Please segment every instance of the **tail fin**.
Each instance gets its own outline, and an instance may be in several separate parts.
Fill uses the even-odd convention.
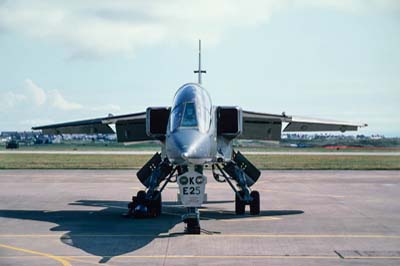
[[[202,74],[207,72],[205,71],[207,70],[202,70],[201,65],[201,40],[199,40],[199,59],[198,70],[196,70],[193,72],[198,74],[198,83],[201,84],[202,84]]]

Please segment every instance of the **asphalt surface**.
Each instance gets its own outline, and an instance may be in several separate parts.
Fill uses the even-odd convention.
[[[8,170],[0,172],[0,265],[91,265],[95,264],[110,265],[361,265],[400,265],[400,171],[263,171],[259,182],[253,187],[261,192],[261,216],[234,216],[233,194],[227,184],[215,182],[210,176],[208,180],[207,189],[209,202],[201,212],[202,235],[183,235],[184,226],[180,219],[185,210],[176,204],[177,189],[174,183],[163,192],[164,207],[162,216],[156,219],[129,219],[121,217],[131,195],[142,187],[131,170],[63,170]]]
[[[248,155],[316,155],[321,156],[327,155],[348,156],[400,156],[400,152],[394,151],[382,151],[364,152],[356,151],[358,152],[346,151],[337,152],[333,151],[320,152],[306,151],[244,151],[241,153]],[[75,154],[86,155],[152,155],[157,151],[36,151],[14,150],[4,150],[0,152],[0,154],[64,154],[71,155]]]

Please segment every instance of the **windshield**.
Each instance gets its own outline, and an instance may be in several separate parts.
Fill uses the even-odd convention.
[[[205,108],[198,107],[192,102],[187,102],[179,105],[175,107],[171,114],[171,131],[175,131],[178,128],[198,128],[202,132],[207,132],[209,127],[210,121],[210,116],[209,111]]]
[[[195,108],[194,103],[186,103],[185,106],[183,117],[181,124],[182,127],[197,127],[198,123],[197,122],[196,112]]]
[[[179,89],[175,95],[171,114],[170,123],[170,130],[174,131],[179,128],[195,128],[202,132],[207,132],[209,129],[211,121],[211,111],[212,109],[211,100],[207,92],[203,88],[196,84],[189,83],[184,85]]]

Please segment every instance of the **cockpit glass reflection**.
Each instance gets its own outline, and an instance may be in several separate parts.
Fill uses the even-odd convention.
[[[184,104],[181,104],[177,106],[172,110],[171,117],[171,131],[175,131],[180,125],[182,118],[184,108]]]
[[[209,111],[204,108],[197,107],[195,103],[191,102],[186,102],[188,103],[183,103],[179,105],[174,108],[171,114],[171,131],[174,131],[179,128],[198,128],[201,132],[205,132],[209,129],[210,118]]]
[[[186,103],[182,121],[181,124],[182,127],[197,127],[198,125],[197,120],[195,107],[194,103]]]

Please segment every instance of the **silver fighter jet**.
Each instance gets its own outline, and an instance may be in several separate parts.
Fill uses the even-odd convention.
[[[259,192],[250,188],[257,182],[261,172],[239,152],[233,149],[233,139],[270,140],[279,141],[281,137],[281,132],[342,131],[353,131],[367,125],[336,121],[315,119],[290,116],[284,114],[275,114],[252,112],[243,110],[238,106],[213,106],[209,95],[202,85],[202,74],[207,72],[201,68],[201,44],[199,40],[199,68],[194,72],[198,74],[198,83],[188,83],[183,85],[177,90],[171,106],[161,107],[150,107],[144,112],[42,126],[33,127],[34,130],[42,130],[44,134],[75,134],[116,133],[118,142],[128,143],[137,141],[158,140],[161,147],[161,152],[155,154],[137,173],[138,178],[145,188],[132,197],[132,201],[128,206],[128,215],[136,217],[158,217],[162,211],[161,193],[169,182],[176,182],[179,186],[179,198],[187,212],[183,217],[187,233],[196,234],[200,233],[199,213],[198,209],[204,203],[207,178],[203,173],[203,168],[209,165],[212,169],[213,177],[219,182],[226,182],[232,189],[235,195],[235,211],[237,215],[243,215],[248,204],[251,215],[258,215],[260,211],[260,197]],[[115,131],[111,128],[109,124],[115,124]],[[282,131],[282,124],[286,125]]]

